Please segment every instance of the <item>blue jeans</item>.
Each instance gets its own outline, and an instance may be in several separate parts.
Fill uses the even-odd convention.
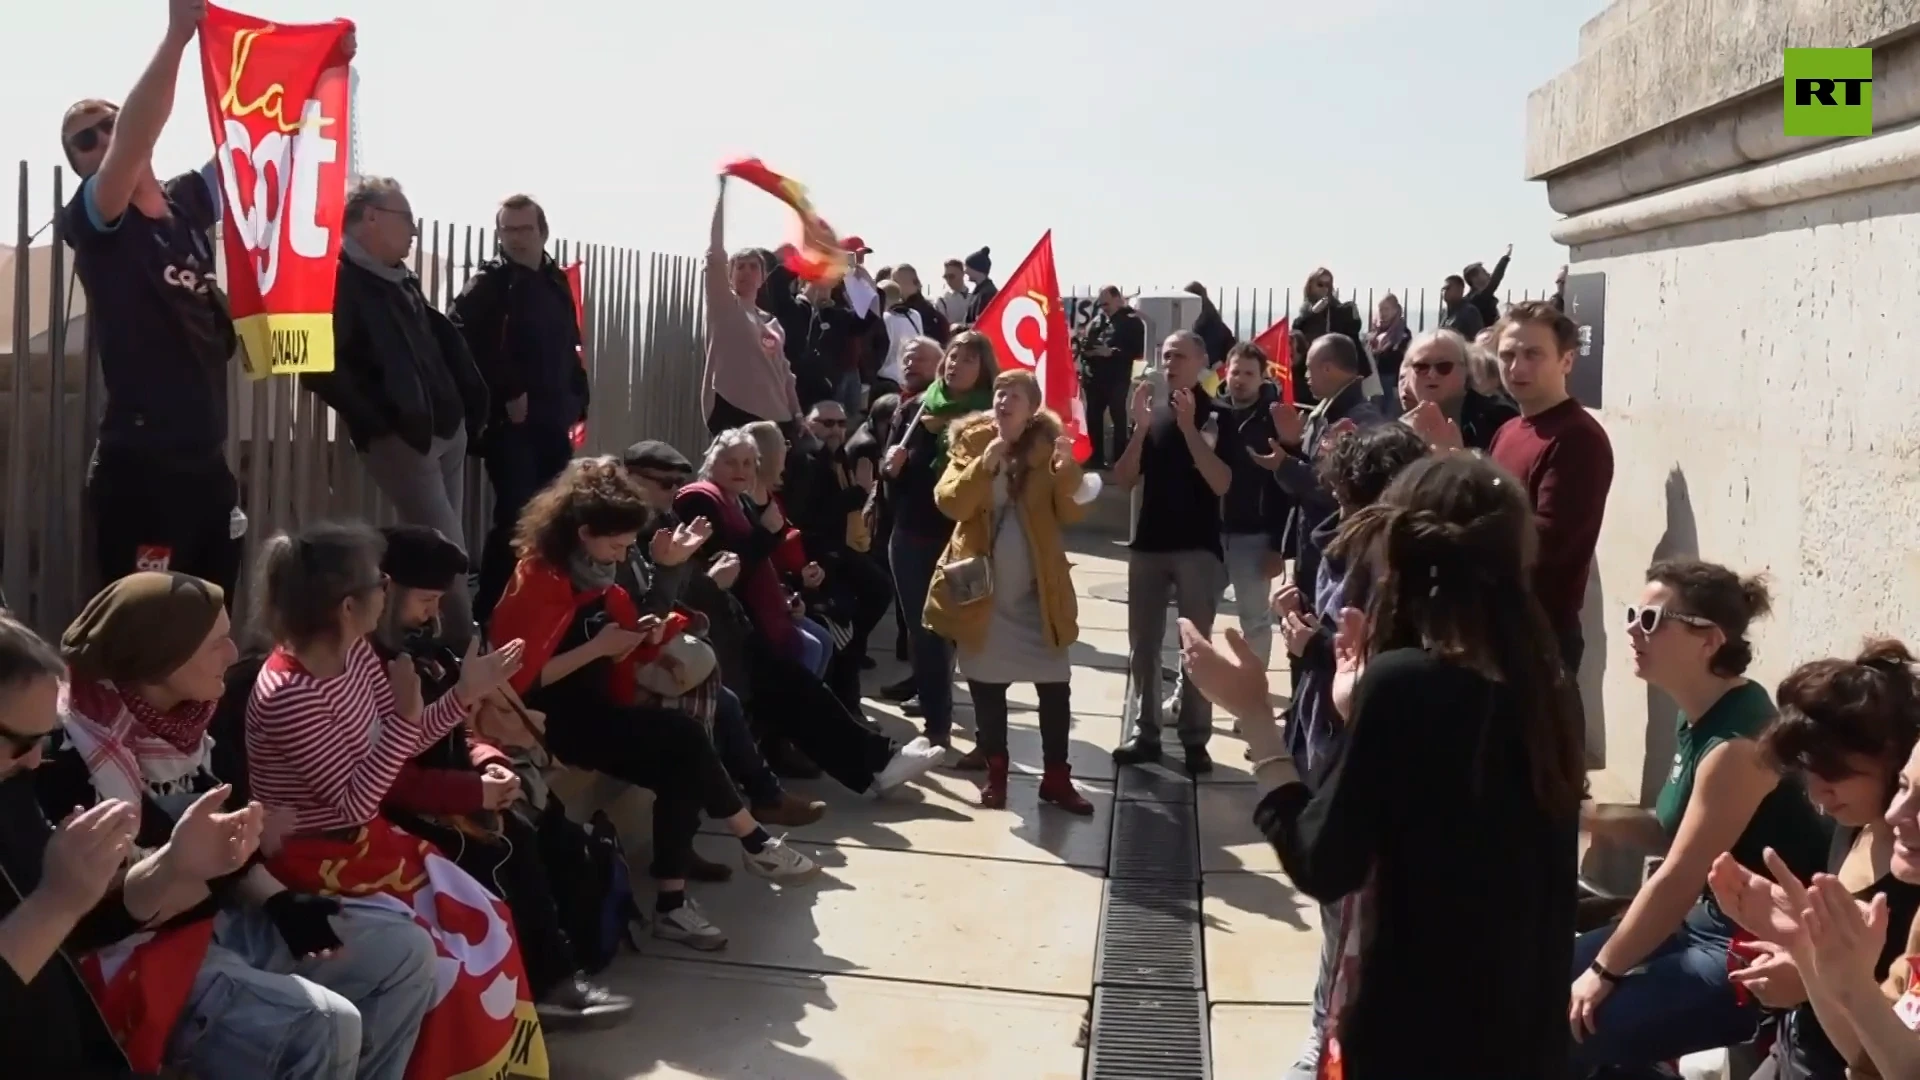
[[[1272,539],[1266,534],[1224,534],[1223,541],[1226,576],[1233,590],[1236,613],[1244,635],[1264,666],[1270,662],[1274,627],[1269,595],[1271,580],[1266,574],[1265,563],[1272,553]]]
[[[944,742],[951,736],[953,657],[951,644],[925,627],[923,614],[934,571],[947,542],[943,539],[918,537],[897,528],[889,540],[889,557],[894,577],[896,601],[908,619],[914,688],[923,711],[924,731],[929,741]]]
[[[864,410],[865,398],[865,389],[859,370],[842,371],[833,381],[833,400],[841,404],[848,416],[857,418]]]
[[[833,656],[833,646],[830,636],[823,626],[804,616],[795,620],[798,637],[798,661],[818,678],[824,678]]]
[[[269,918],[258,909],[226,909],[216,915],[215,934],[168,1048],[169,1063],[205,1080],[308,1080],[401,1080],[434,994],[435,947],[427,932],[407,916],[351,902],[332,921],[343,947],[331,958],[295,961]]]
[[[1675,1060],[1689,1053],[1748,1042],[1754,1037],[1763,1014],[1758,1002],[1738,1003],[1728,973],[1728,954],[1734,926],[1705,901],[1696,904],[1681,927],[1614,988],[1597,1010],[1595,1031],[1573,1047],[1571,1076],[1583,1077],[1603,1066],[1638,1068]],[[1572,979],[1586,972],[1616,927],[1610,925],[1577,938]]]

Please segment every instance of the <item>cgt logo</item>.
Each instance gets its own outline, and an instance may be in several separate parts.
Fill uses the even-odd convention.
[[[1791,137],[1857,137],[1873,134],[1872,50],[1864,48],[1818,49],[1810,48],[1783,49],[1784,93],[1784,134]]]

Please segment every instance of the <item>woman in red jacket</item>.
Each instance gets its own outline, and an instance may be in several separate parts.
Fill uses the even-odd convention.
[[[702,949],[719,949],[727,940],[685,895],[685,881],[701,811],[724,824],[742,842],[744,868],[765,878],[789,882],[811,876],[818,867],[803,854],[768,834],[744,807],[704,728],[685,712],[637,705],[636,669],[657,656],[666,637],[686,616],[641,616],[631,597],[615,582],[616,570],[654,514],[624,467],[612,457],[575,459],[555,482],[529,502],[521,516],[514,543],[519,562],[488,628],[493,641],[523,640],[524,663],[511,682],[530,707],[546,712],[548,749],[563,763],[603,773],[655,792],[653,876],[658,884],[654,935]]]

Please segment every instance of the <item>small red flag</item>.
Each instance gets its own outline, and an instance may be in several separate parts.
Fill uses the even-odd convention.
[[[578,330],[583,344],[585,339],[583,263],[576,261],[565,266],[563,270],[573,302]],[[587,434],[586,423],[583,419],[572,426],[569,433],[572,446],[576,452],[584,447]],[[588,369],[583,346],[577,349],[577,356],[583,371]]]
[[[730,162],[722,168],[721,175],[739,179],[772,194],[795,210],[801,227],[801,240],[784,254],[786,266],[805,281],[836,283],[847,273],[851,263],[851,257],[826,221],[815,212],[803,186],[791,179],[770,169],[756,157]]]
[[[1269,359],[1269,374],[1279,387],[1283,402],[1290,405],[1295,403],[1291,349],[1290,319],[1283,318],[1254,338],[1254,343],[1264,351]]]
[[[1090,454],[1085,406],[1080,390],[1064,307],[1061,301],[1049,229],[1003,285],[973,328],[991,340],[998,358],[1034,372],[1042,391],[1043,405],[1060,416],[1074,442],[1075,459],[1084,462]]]

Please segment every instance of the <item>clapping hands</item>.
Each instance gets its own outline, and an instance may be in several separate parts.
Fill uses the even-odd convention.
[[[680,523],[673,530],[661,529],[655,532],[649,545],[651,559],[657,566],[672,567],[683,564],[703,547],[714,531],[711,523],[704,517],[696,517],[693,521]]]

